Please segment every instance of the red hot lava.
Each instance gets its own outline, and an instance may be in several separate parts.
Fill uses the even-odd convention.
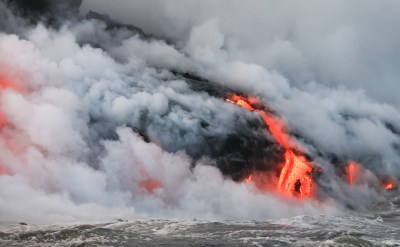
[[[19,91],[19,87],[15,84],[10,82],[10,80],[8,80],[0,76],[0,92],[7,89],[12,89],[16,91]],[[6,117],[4,113],[0,111],[0,131],[4,128],[7,122],[7,121]],[[0,175],[2,175],[4,174],[4,170],[0,163]],[[1,109],[1,104],[0,107]]]
[[[390,190],[394,189],[394,186],[392,182],[390,182],[386,184],[385,187],[386,190]]]
[[[350,162],[349,162],[346,168],[346,172],[348,177],[348,180],[349,184],[354,184],[355,182],[360,169],[360,165],[357,163],[353,161],[352,161]]]
[[[153,179],[147,179],[145,180],[140,182],[140,187],[146,190],[147,192],[152,193],[157,189],[162,188],[162,186],[161,182],[158,181]]]
[[[350,185],[354,185],[362,183],[365,177],[365,168],[360,164],[354,161],[349,161],[351,162],[347,163],[346,170],[347,180]],[[389,178],[384,178],[382,179],[381,180],[381,185],[385,190],[390,191],[395,189],[395,183],[393,179]]]
[[[311,176],[313,168],[312,163],[308,161],[304,155],[298,153],[290,146],[291,139],[286,130],[285,125],[283,120],[257,107],[261,102],[255,98],[247,98],[233,94],[226,100],[229,102],[238,105],[248,110],[257,112],[260,115],[264,122],[268,127],[272,135],[277,142],[285,148],[285,161],[282,167],[276,187],[276,191],[283,194],[292,195],[301,198],[311,197],[313,193],[314,182]],[[244,181],[247,183],[252,180],[252,176],[250,176]],[[256,185],[263,188],[268,187],[263,184]]]
[[[18,91],[20,91],[19,90],[18,86],[12,83],[4,78],[0,76],[0,93],[3,90],[8,89],[12,89]],[[6,118],[4,114],[5,113],[0,112],[0,129],[4,127],[6,123]]]
[[[385,189],[385,190],[390,191],[395,190],[397,187],[397,183],[399,183],[391,178],[388,178],[384,180],[383,179],[382,184]]]

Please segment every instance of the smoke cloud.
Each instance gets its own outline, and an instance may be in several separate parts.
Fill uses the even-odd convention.
[[[0,111],[2,115],[0,123],[0,220],[25,220],[43,222],[149,217],[165,217],[219,219],[274,219],[302,214],[337,213],[347,205],[366,204],[383,198],[372,185],[385,176],[400,179],[400,117],[395,82],[398,75],[396,49],[398,38],[391,21],[396,19],[394,12],[398,4],[394,2],[381,3],[367,2],[364,9],[358,8],[360,1],[350,3],[343,1],[325,4],[312,1],[307,4],[251,0],[246,2],[184,1],[117,1],[85,0],[81,8],[82,14],[90,10],[109,14],[113,19],[140,27],[155,36],[148,38],[129,28],[109,28],[104,21],[92,19],[67,19],[59,28],[43,23],[31,24],[23,18],[15,16],[7,6],[0,2],[0,12],[6,14],[0,25]],[[319,186],[326,189],[321,192],[322,201],[287,199],[273,193],[261,192],[252,184],[237,183],[223,175],[217,165],[218,154],[231,135],[255,140],[261,136],[272,142],[272,138],[256,114],[226,102],[223,97],[213,97],[204,91],[195,90],[188,80],[177,76],[176,72],[193,74],[217,83],[211,83],[216,88],[225,86],[258,97],[286,121],[290,132],[324,170]],[[364,181],[354,187],[342,182],[336,171],[337,167],[350,160],[355,160],[363,165]],[[385,11],[383,21],[371,16]],[[373,28],[385,24],[385,28]]]

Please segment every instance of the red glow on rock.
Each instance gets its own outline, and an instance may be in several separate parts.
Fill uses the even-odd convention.
[[[242,107],[248,110],[254,111],[260,114],[265,123],[268,127],[272,135],[277,142],[285,148],[285,161],[282,169],[280,173],[276,188],[279,193],[293,195],[300,198],[308,197],[312,195],[313,187],[314,182],[311,175],[312,171],[312,163],[307,160],[304,155],[296,153],[291,146],[292,146],[290,142],[291,138],[286,131],[285,124],[283,120],[266,112],[261,109],[257,109],[257,105],[259,104],[259,100],[255,98],[250,98],[248,99],[244,97],[236,95],[231,95],[227,101]]]

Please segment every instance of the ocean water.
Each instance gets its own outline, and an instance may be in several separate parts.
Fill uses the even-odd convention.
[[[131,221],[117,220],[113,222],[90,224],[81,223],[60,225],[35,225],[24,223],[2,223],[0,229],[0,246],[400,246],[400,194],[394,193],[390,200],[372,205],[369,210],[361,213],[351,212],[342,216],[329,216],[325,215],[311,216],[299,216],[292,218],[270,221],[229,221],[217,222],[194,220],[141,220]]]

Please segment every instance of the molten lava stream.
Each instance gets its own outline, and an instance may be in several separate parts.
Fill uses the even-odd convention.
[[[4,90],[11,89],[17,92],[21,92],[22,90],[23,89],[16,84],[11,82],[11,80],[7,79],[4,77],[0,75],[0,98],[3,91]],[[0,134],[7,123],[7,120],[6,115],[2,112],[0,111]],[[5,171],[1,164],[0,165],[0,175],[2,175],[6,172]],[[6,140],[4,140],[6,146],[9,148],[9,146],[13,146]],[[2,106],[0,104],[0,109],[1,111]],[[3,135],[2,138],[4,138]]]
[[[290,136],[286,133],[284,121],[274,116],[268,115],[268,113],[260,109],[256,109],[252,104],[259,104],[259,100],[252,98],[247,99],[237,95],[232,95],[227,101],[240,106],[248,110],[255,111],[259,113],[265,123],[268,127],[275,140],[286,149],[285,154],[285,161],[282,169],[280,173],[278,182],[276,186],[277,191],[284,194],[291,195],[301,198],[312,196],[313,186],[314,182],[311,176],[312,170],[312,163],[307,161],[304,155],[299,155],[291,148],[290,141]],[[247,183],[253,178],[249,177],[244,181]],[[264,187],[266,186],[260,185],[257,187]]]
[[[357,163],[353,161],[352,161],[350,162],[349,162],[346,168],[346,171],[348,176],[348,180],[349,184],[354,184],[356,180],[357,176],[358,172],[359,174],[360,165]]]
[[[0,77],[0,92],[6,89],[12,89],[16,91],[20,91],[20,89],[16,84],[12,83],[8,80],[1,76]],[[6,121],[6,117],[3,112],[0,111],[0,130],[5,126],[7,119]],[[0,107],[1,109],[1,104]]]
[[[278,191],[286,193],[293,194],[302,198],[306,197],[311,196],[312,193],[313,181],[311,177],[312,169],[312,164],[306,160],[306,158],[302,155],[297,154],[291,149],[289,141],[290,141],[290,137],[286,134],[283,121],[280,119],[275,118],[270,116],[264,112],[259,113],[269,128],[271,133],[277,142],[281,145],[286,149],[285,154],[285,163],[282,169],[279,177],[278,186]]]
[[[283,192],[287,192],[297,194],[301,198],[311,196],[312,193],[313,181],[311,177],[312,168],[310,163],[301,155],[295,155],[291,150],[287,150],[285,154],[285,164],[281,172],[278,183],[278,189]]]

